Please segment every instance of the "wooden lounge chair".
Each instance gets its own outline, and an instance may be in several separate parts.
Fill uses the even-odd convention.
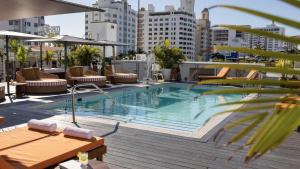
[[[59,79],[58,76],[51,74],[45,73],[39,70],[39,68],[27,68],[21,70],[16,73],[16,81],[20,83],[26,83],[26,93],[29,94],[45,94],[62,93],[66,93],[67,91],[67,81],[63,79]]]
[[[105,65],[104,73],[106,77],[108,77],[109,80],[113,83],[126,83],[124,84],[129,83],[137,83],[137,78],[138,80],[137,74],[129,73],[117,73],[116,70],[114,70],[113,66],[109,65],[107,65],[106,67]]]
[[[76,138],[69,137],[65,137],[63,133],[59,132],[49,133],[31,130],[26,127],[22,128],[18,128],[7,132],[0,133],[0,138],[1,142],[0,147],[0,169],[9,169],[9,165],[11,168],[26,169],[34,169],[54,167],[63,162],[71,159],[76,158],[78,152],[87,152],[89,155],[89,159],[96,159],[102,162],[102,158],[106,151],[106,147],[104,144],[104,139],[99,137],[95,137],[91,140],[80,139]]]
[[[100,87],[102,87],[106,85],[106,77],[104,76],[99,76],[97,72],[90,70],[84,70],[84,67],[82,66],[76,66],[74,67],[68,68],[66,75],[66,79],[67,79],[69,85],[81,84],[86,83],[91,83],[95,84]]]
[[[225,79],[242,79],[249,80],[253,80],[257,78],[259,73],[257,70],[251,70],[246,77],[228,77]]]
[[[230,68],[226,67],[225,67],[221,69],[220,72],[216,75],[218,76],[198,76],[199,81],[207,80],[220,79],[225,79],[229,72],[230,72]]]
[[[0,102],[6,101],[5,100],[5,86],[0,86]]]

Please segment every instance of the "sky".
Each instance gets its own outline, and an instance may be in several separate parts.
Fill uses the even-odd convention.
[[[227,4],[240,6],[258,10],[269,13],[295,20],[299,22],[300,10],[284,3],[279,0],[196,0],[195,10],[197,19],[199,18],[202,10],[207,7],[219,4]],[[213,25],[220,24],[232,24],[251,25],[255,27],[263,27],[267,25],[271,24],[271,21],[262,19],[254,16],[222,8],[215,8],[210,11],[210,19]],[[82,37],[84,36],[85,18],[85,13],[77,13],[75,14],[68,14],[64,15],[50,16],[46,17],[46,23],[52,25],[57,25],[61,26],[61,34]],[[164,5],[174,5],[177,9],[180,5],[180,0],[141,0],[141,7],[147,7],[149,3],[154,4],[156,11],[164,10]],[[283,25],[279,25],[286,27],[286,35],[300,35],[300,31]],[[78,3],[86,5],[90,5],[96,2],[96,0],[66,0],[71,2]],[[133,9],[138,10],[138,0],[128,0],[128,3],[131,4]]]

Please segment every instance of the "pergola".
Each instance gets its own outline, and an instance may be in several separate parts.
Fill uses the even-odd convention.
[[[63,14],[73,13],[84,12],[95,11],[104,12],[104,10],[100,9],[73,3],[64,1],[62,0],[0,0],[0,20],[8,20],[21,19],[34,17],[41,16],[45,16]],[[8,94],[10,97],[9,84],[9,78],[7,78],[8,88]],[[8,58],[8,51],[6,51],[6,54]],[[7,43],[9,38],[6,38]]]
[[[1,31],[0,32],[0,37],[1,39],[5,39],[6,58],[5,67],[6,80],[7,84],[7,88],[8,96],[10,96],[10,88],[9,83],[11,79],[11,75],[8,75],[8,71],[9,57],[9,40],[11,39],[15,39],[24,40],[28,39],[43,38],[43,37],[35,35],[28,34],[17,32],[3,30]],[[3,59],[4,61],[4,58]]]
[[[41,43],[40,54],[40,64],[42,69],[42,43],[56,43],[63,44],[64,46],[64,51],[65,67],[65,71],[67,70],[68,56],[68,46],[74,44],[92,45],[97,45],[98,43],[94,41],[88,40],[82,38],[66,35],[61,35],[63,36],[58,36],[46,39],[39,39],[29,40],[29,42],[39,42]]]

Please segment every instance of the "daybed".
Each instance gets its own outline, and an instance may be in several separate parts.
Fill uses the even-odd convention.
[[[67,91],[67,81],[63,79],[59,79],[58,76],[46,73],[43,72],[38,69],[40,68],[27,68],[21,70],[16,73],[16,81],[22,83],[26,83],[26,93],[29,94],[43,94],[62,93],[66,93]]]
[[[61,132],[48,133],[29,129],[26,127],[22,128],[18,128],[7,132],[0,133],[0,138],[1,142],[0,147],[0,169],[8,169],[12,168],[25,169],[36,169],[54,167],[63,162],[71,159],[76,158],[78,152],[89,152],[89,159],[95,159],[102,161],[103,154],[107,153],[106,152],[106,147],[104,144],[104,139],[99,137],[95,137],[91,140],[82,139],[67,137]]]
[[[106,65],[108,66],[105,66],[105,71],[104,69],[105,75],[105,76],[109,78],[112,83],[137,83],[138,76],[136,75],[138,74],[128,73],[118,73],[112,68],[114,67],[110,65]]]
[[[69,85],[81,84],[86,83],[91,83],[95,84],[100,87],[102,87],[106,85],[106,77],[104,76],[99,76],[97,72],[90,70],[84,70],[84,67],[80,66],[76,66],[74,67],[68,68],[66,75],[67,81]]]

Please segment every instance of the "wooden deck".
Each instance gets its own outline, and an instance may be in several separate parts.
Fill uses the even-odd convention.
[[[117,133],[106,137],[105,141],[108,148],[108,152],[105,157],[104,160],[111,169],[199,169],[285,169],[300,169],[300,134],[295,132],[280,148],[268,154],[262,158],[247,164],[242,163],[245,151],[236,151],[239,145],[227,147],[220,147],[229,137],[238,131],[234,130],[226,134],[217,147],[210,137],[207,141],[196,139],[158,133],[130,128],[126,128],[121,126]],[[40,103],[25,103],[20,103],[13,105],[0,105],[0,116],[6,117],[6,123],[0,127],[7,127],[25,123],[30,119],[44,119],[49,118],[59,123],[60,126],[72,125],[67,118],[63,120],[59,118],[39,112],[35,112],[28,109],[28,105],[41,104]],[[96,134],[101,135],[112,130],[113,126],[90,121],[87,119],[79,121],[79,125],[83,128],[88,128],[96,131]],[[230,156],[234,156],[232,160],[228,160]]]

